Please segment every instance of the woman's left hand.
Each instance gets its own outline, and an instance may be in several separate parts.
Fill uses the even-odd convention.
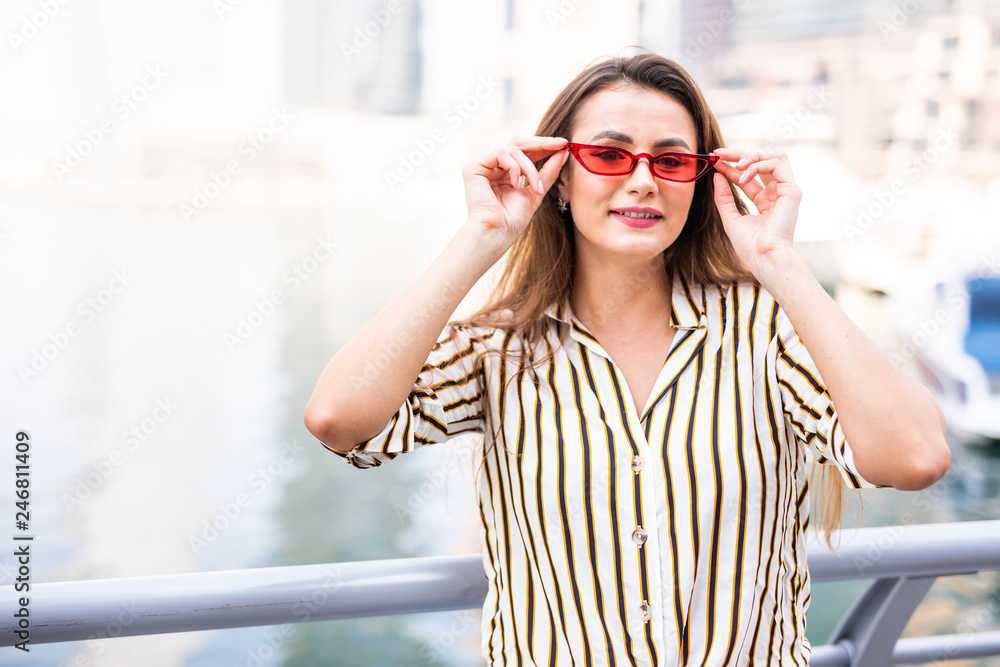
[[[792,249],[792,240],[802,193],[794,182],[789,161],[784,153],[770,154],[758,151],[745,151],[729,148],[719,148],[714,152],[721,157],[715,165],[714,185],[716,202],[726,231],[738,255],[748,269],[763,283],[763,274],[779,256]],[[753,203],[759,213],[743,215],[738,211],[729,184],[731,180]]]

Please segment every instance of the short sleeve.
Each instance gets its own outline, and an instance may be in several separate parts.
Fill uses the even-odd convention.
[[[378,435],[346,452],[332,451],[357,468],[369,468],[378,466],[402,454],[430,444],[439,443],[461,433],[484,430],[484,378],[481,351],[485,339],[481,331],[459,326],[449,326],[435,344],[406,401]]]
[[[812,358],[784,313],[780,312],[778,322],[776,360],[776,372],[780,388],[785,420],[800,442],[811,450],[819,463],[836,465],[849,485],[855,488],[878,488],[861,476],[855,465],[853,453],[840,425],[835,407]]]

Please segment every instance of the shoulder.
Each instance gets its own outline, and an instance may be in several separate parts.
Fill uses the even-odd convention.
[[[697,304],[699,313],[704,319],[704,323],[711,329],[731,330],[734,326],[753,332],[754,336],[775,340],[796,335],[790,322],[781,307],[770,293],[758,283],[751,281],[742,281],[726,284],[687,284],[686,295],[692,305]]]
[[[723,311],[737,312],[748,315],[753,312],[770,312],[776,309],[780,310],[771,294],[756,282],[746,281],[729,283],[684,283],[682,292],[693,307],[700,307],[699,310],[708,315],[718,314]]]

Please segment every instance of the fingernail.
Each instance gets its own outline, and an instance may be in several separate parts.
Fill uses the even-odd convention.
[[[537,185],[538,193],[543,195],[545,191],[543,182],[542,180],[538,180]]]

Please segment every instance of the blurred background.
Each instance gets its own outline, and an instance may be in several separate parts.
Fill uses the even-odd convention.
[[[38,582],[479,552],[471,441],[423,450],[376,471],[355,471],[321,447],[302,426],[302,411],[321,369],[338,348],[420,272],[465,218],[461,166],[517,135],[531,134],[554,95],[588,63],[637,45],[676,59],[696,75],[732,146],[787,151],[804,195],[796,241],[826,287],[899,365],[920,376],[938,394],[952,427],[953,469],[942,482],[921,494],[881,491],[853,497],[845,526],[946,522],[1000,517],[1000,288],[1000,2],[952,0],[196,0],[6,0],[0,9],[0,312],[0,434],[9,441],[21,429],[32,434],[33,581]],[[302,624],[290,634],[259,628],[58,644],[0,652],[0,665],[467,665],[479,662],[479,611]],[[983,631],[1000,627],[1000,581],[995,573],[938,581],[905,634]],[[860,584],[813,587],[808,636],[822,644]],[[5,548],[0,564],[3,585],[15,577],[14,557]],[[3,484],[0,499],[12,505],[13,484]]]

